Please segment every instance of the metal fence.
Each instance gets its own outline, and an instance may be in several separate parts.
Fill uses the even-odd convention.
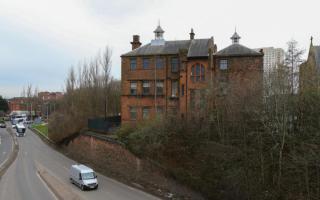
[[[107,133],[111,132],[115,129],[120,126],[121,122],[121,116],[113,116],[111,117],[107,117],[106,119],[104,118],[100,118],[88,119],[88,129],[94,131],[98,132]]]

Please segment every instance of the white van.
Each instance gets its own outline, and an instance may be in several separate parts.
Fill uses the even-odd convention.
[[[78,164],[80,165],[72,165],[70,169],[70,179],[71,183],[78,185],[81,189],[81,190],[90,189],[97,189],[98,187],[98,183],[97,176],[94,171],[90,168],[84,165]]]

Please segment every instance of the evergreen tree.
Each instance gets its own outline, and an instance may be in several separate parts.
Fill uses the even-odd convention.
[[[9,110],[9,106],[7,100],[5,99],[0,95],[0,111],[7,112]]]

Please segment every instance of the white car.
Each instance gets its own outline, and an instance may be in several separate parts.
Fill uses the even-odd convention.
[[[82,189],[80,190],[91,189],[97,189],[98,187],[98,183],[97,176],[94,171],[90,168],[84,165],[78,164],[80,165],[72,165],[70,169],[70,182],[80,187]]]

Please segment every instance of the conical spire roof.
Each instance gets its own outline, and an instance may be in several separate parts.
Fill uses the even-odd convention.
[[[164,33],[164,30],[161,28],[160,23],[154,31],[154,33]]]
[[[239,43],[239,41],[241,38],[236,31],[235,32],[230,39],[231,39],[233,44],[235,44]]]

